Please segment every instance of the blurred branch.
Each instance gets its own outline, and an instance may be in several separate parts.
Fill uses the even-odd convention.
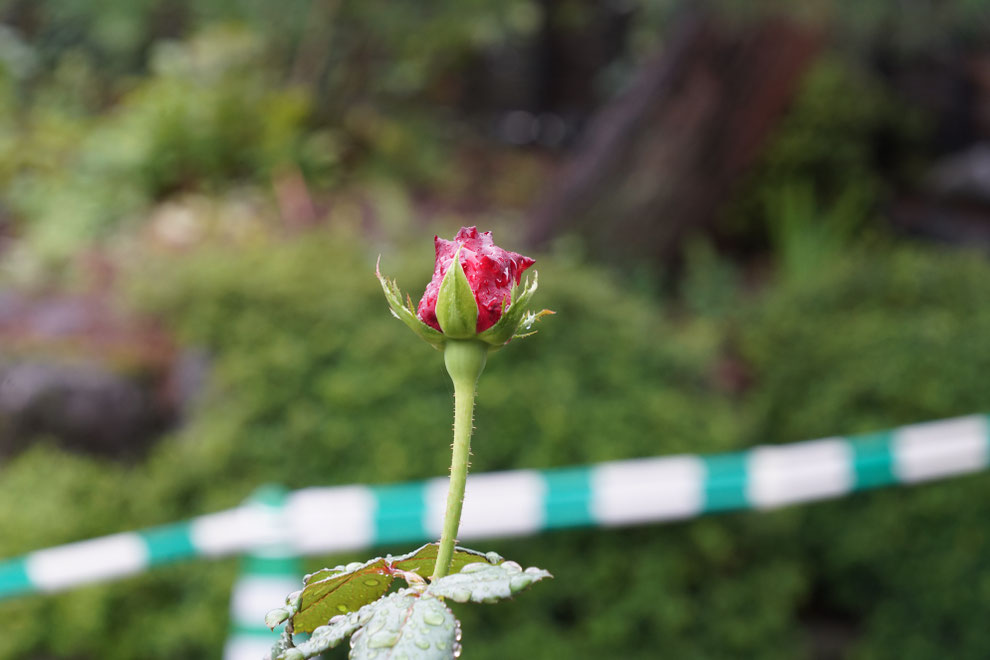
[[[728,26],[699,11],[681,19],[664,51],[645,63],[627,91],[605,106],[591,124],[582,146],[553,182],[546,197],[532,210],[529,243],[539,247],[566,230],[577,229],[595,243],[597,253],[618,257],[636,256],[662,260],[677,254],[681,240],[694,230],[711,226],[724,199],[755,158],[796,91],[798,83],[820,48],[821,32],[789,20],[771,17],[739,26]]]
[[[340,5],[339,0],[312,0],[305,29],[291,69],[290,79],[295,83],[310,87],[315,85],[326,63],[332,40],[328,36]]]

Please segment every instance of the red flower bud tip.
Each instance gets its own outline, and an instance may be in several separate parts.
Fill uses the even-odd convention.
[[[459,248],[459,259],[478,306],[478,315],[476,332],[480,333],[490,328],[498,322],[506,308],[513,302],[511,298],[513,286],[519,285],[522,273],[534,263],[533,259],[495,246],[490,232],[480,232],[474,227],[464,227],[455,236],[453,242],[435,236],[436,261],[433,276],[418,306],[417,315],[420,320],[436,330],[442,330],[435,314],[440,286]]]

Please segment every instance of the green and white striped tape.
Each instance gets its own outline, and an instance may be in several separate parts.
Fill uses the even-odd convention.
[[[990,418],[984,414],[903,427],[885,432],[847,438],[836,437],[784,445],[760,446],[741,453],[704,456],[687,455],[609,462],[584,467],[477,474],[469,477],[459,539],[464,540],[526,534],[562,527],[628,525],[684,519],[712,512],[743,509],[767,509],[803,502],[835,498],[854,491],[896,484],[912,484],[986,469],[990,460]],[[216,557],[281,546],[288,556],[318,554],[434,539],[439,537],[448,479],[440,478],[423,482],[378,486],[352,486],[302,489],[288,494],[279,507],[251,504],[172,525],[123,533],[34,552],[0,563],[0,598],[35,592],[53,592],[83,584],[137,573],[159,564],[192,557]]]
[[[264,624],[265,613],[284,602],[287,594],[300,589],[302,582],[302,569],[299,559],[288,544],[281,542],[268,547],[254,549],[242,559],[241,573],[232,588],[230,610],[231,629],[224,647],[223,660],[256,660],[269,657],[271,648],[279,634],[268,629]],[[245,505],[277,516],[284,506],[286,494],[285,490],[278,487],[269,486],[260,488]]]

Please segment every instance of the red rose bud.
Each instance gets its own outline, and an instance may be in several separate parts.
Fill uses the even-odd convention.
[[[511,303],[512,289],[520,283],[522,273],[534,263],[533,259],[503,249],[494,245],[491,232],[479,233],[475,227],[461,228],[452,242],[435,236],[436,257],[433,276],[418,306],[417,315],[422,321],[438,330],[442,330],[437,318],[436,309],[441,286],[456,254],[478,309],[475,332],[480,333],[491,327],[501,318],[504,308]]]
[[[544,310],[538,313],[526,312],[525,307],[537,287],[536,276],[517,292],[523,272],[533,264],[535,260],[494,245],[490,232],[478,232],[475,227],[465,227],[458,232],[451,242],[435,236],[436,255],[433,278],[428,285],[415,313],[407,296],[405,304],[395,283],[378,275],[394,315],[437,348],[442,348],[448,339],[479,339],[497,348],[508,342],[520,330],[527,332],[539,317],[551,312]]]

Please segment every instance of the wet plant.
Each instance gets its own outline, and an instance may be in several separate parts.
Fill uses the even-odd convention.
[[[495,246],[490,233],[471,228],[462,228],[451,241],[435,237],[436,258],[433,277],[416,309],[407,295],[404,301],[396,283],[376,272],[393,314],[432,346],[443,352],[445,365],[454,387],[454,437],[449,487],[440,541],[399,556],[386,556],[325,569],[306,576],[303,588],[287,597],[285,606],[270,611],[265,622],[271,628],[286,624],[271,652],[272,660],[306,660],[334,647],[350,636],[350,658],[403,657],[419,660],[457,658],[461,651],[461,625],[447,603],[491,603],[507,599],[540,580],[552,577],[548,571],[533,567],[525,569],[493,552],[486,553],[456,546],[468,470],[477,384],[490,352],[497,351],[514,339],[531,335],[534,323],[550,311],[533,312],[526,308],[537,288],[537,274],[522,284],[522,273],[534,263],[530,258]],[[406,584],[389,594],[397,578]],[[297,634],[310,633],[303,642]]]

